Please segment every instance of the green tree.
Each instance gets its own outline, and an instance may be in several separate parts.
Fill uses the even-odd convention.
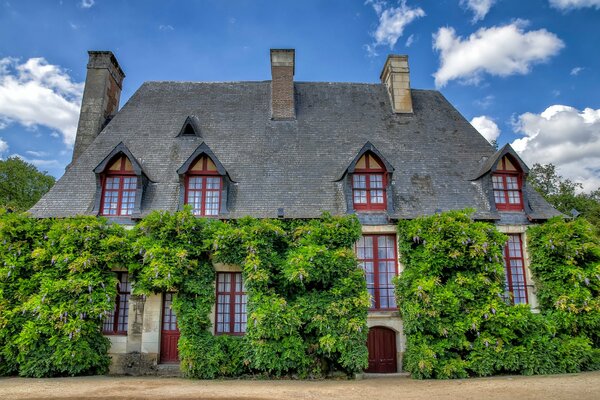
[[[0,207],[4,207],[16,211],[25,211],[32,207],[55,183],[55,178],[44,172],[39,171],[35,166],[24,161],[17,157],[11,157],[6,160],[0,160]]]
[[[528,182],[551,204],[557,209],[565,214],[570,215],[572,210],[575,209],[598,229],[600,229],[600,189],[587,193],[582,192],[583,187],[581,183],[575,182],[564,178],[557,173],[556,168],[553,164],[547,164],[543,165],[536,163],[530,171],[528,178]]]

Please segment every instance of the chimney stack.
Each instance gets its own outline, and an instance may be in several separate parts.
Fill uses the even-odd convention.
[[[409,68],[407,55],[389,55],[385,63],[380,76],[381,81],[386,87],[391,100],[392,108],[394,113],[413,113],[410,85]]]
[[[72,162],[76,160],[92,142],[108,122],[118,112],[123,79],[125,75],[112,52],[108,51],[89,51],[89,61],[87,65],[87,72],[79,120],[73,154]]]
[[[293,79],[295,70],[295,49],[271,49],[270,53],[272,80],[271,84],[272,118],[274,120],[293,120],[296,116],[295,112],[294,93],[294,83]]]

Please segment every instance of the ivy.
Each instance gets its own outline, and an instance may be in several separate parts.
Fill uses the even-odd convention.
[[[407,339],[404,368],[417,378],[461,378],[473,375],[484,376],[504,373],[533,374],[563,373],[598,368],[598,284],[592,280],[598,272],[598,241],[588,224],[583,221],[567,222],[556,220],[529,229],[532,268],[543,312],[535,315],[527,305],[508,305],[504,298],[504,281],[502,247],[507,238],[492,225],[472,220],[468,210],[450,212],[399,223],[399,247],[404,270],[396,280],[398,301]]]
[[[130,251],[124,232],[119,226],[108,226],[105,220],[92,217],[82,217],[59,220],[33,220],[21,214],[2,214],[0,218],[0,256],[4,261],[0,269],[0,373],[33,377],[58,376],[106,373],[111,362],[107,354],[111,343],[100,333],[103,318],[113,309],[116,292],[116,279],[110,269],[122,265]]]
[[[369,302],[363,275],[351,248],[360,235],[360,226],[355,217],[333,217],[326,215],[321,219],[288,223],[278,220],[245,218],[228,222],[195,218],[188,208],[178,213],[155,212],[139,223],[132,233],[137,260],[130,268],[137,293],[177,292],[173,303],[181,333],[179,348],[182,369],[187,376],[201,378],[262,374],[269,376],[293,375],[303,377],[320,377],[332,370],[341,370],[351,375],[365,368],[367,363],[366,338],[366,314]],[[239,337],[213,335],[209,318],[214,300],[215,274],[212,263],[236,265],[241,267],[247,295],[248,325],[246,335]]]

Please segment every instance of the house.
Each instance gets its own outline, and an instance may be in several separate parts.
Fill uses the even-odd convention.
[[[368,317],[370,371],[389,372],[401,371],[404,342],[402,323],[396,308],[392,278],[401,271],[395,234],[397,221],[454,209],[474,208],[476,219],[491,221],[510,238],[505,250],[507,290],[513,302],[536,305],[535,292],[528,268],[525,234],[527,226],[560,214],[526,183],[528,167],[508,144],[497,152],[438,91],[411,89],[407,56],[390,55],[383,66],[379,83],[294,82],[295,50],[270,50],[272,80],[247,82],[145,82],[119,110],[121,86],[125,76],[114,55],[107,51],[90,51],[82,106],[72,162],[56,185],[30,211],[36,217],[61,217],[81,214],[105,216],[127,226],[154,210],[176,211],[189,203],[198,217],[234,219],[249,215],[260,218],[316,218],[325,211],[334,214],[356,213],[362,225],[363,236],[356,245],[356,253],[364,270],[373,304]],[[171,294],[144,297],[131,295],[127,271],[119,271],[119,294],[114,312],[103,325],[112,342],[113,372],[128,371],[132,353],[140,355],[142,367],[177,362],[177,319],[170,307]],[[215,334],[242,334],[245,330],[245,299],[240,269],[235,266],[217,265],[216,295],[221,299],[212,316]]]

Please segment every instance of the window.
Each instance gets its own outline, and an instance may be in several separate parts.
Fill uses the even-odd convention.
[[[523,256],[521,235],[517,234],[510,234],[508,241],[504,249],[505,275],[505,288],[507,296],[511,303],[516,304],[528,304],[524,260]]]
[[[382,163],[376,156],[371,153],[366,153],[357,162],[352,178],[353,205],[356,210],[386,210],[386,193],[387,175]]]
[[[217,168],[212,160],[205,155],[199,158],[191,166],[187,172],[185,179],[185,204],[191,204],[193,215],[202,216],[215,216],[219,214],[222,185],[222,178],[218,173]]]
[[[163,312],[162,331],[178,331],[176,314],[172,308],[173,296],[173,292],[168,292],[164,294],[163,301]]]
[[[116,159],[105,171],[103,177],[103,184],[101,206],[101,215],[108,216],[127,216],[131,215],[134,208],[137,188],[137,177],[134,172],[133,167],[129,159],[123,155]]]
[[[382,309],[396,309],[395,291],[392,280],[397,274],[397,256],[395,235],[365,235],[361,237],[356,245],[356,255],[366,275],[367,288],[371,296],[371,309],[377,310]]]
[[[492,176],[495,203],[498,210],[523,210],[522,191],[522,173],[517,164],[511,160],[508,156],[504,156],[499,162],[496,170]]]
[[[103,324],[103,334],[125,335],[127,334],[128,322],[128,314],[129,300],[131,289],[131,284],[128,278],[128,273],[118,272],[117,277],[119,282],[117,285],[117,294],[115,302],[115,309],[105,317]]]
[[[246,298],[245,289],[241,273],[217,273],[217,286],[216,325],[215,330],[216,334],[222,334],[241,335],[245,333],[247,317],[246,314]]]

